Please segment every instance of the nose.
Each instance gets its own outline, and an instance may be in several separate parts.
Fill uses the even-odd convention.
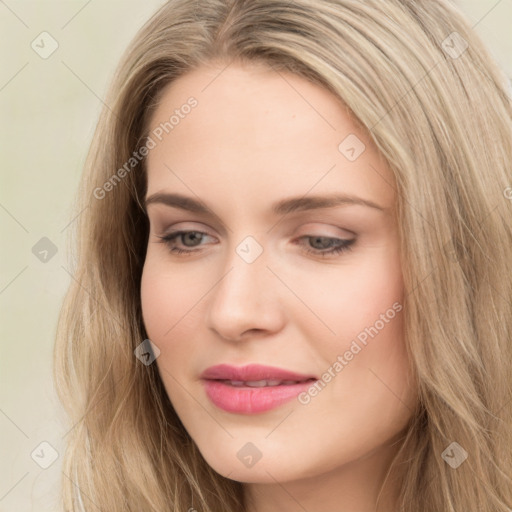
[[[233,250],[231,257],[227,260],[222,272],[210,295],[207,313],[207,322],[209,329],[215,331],[218,336],[231,341],[238,341],[254,335],[272,334],[280,331],[283,327],[285,318],[283,307],[284,303],[280,294],[279,281],[267,266],[265,251],[254,261],[249,263],[244,260]]]

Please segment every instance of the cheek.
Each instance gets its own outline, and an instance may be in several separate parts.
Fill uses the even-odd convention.
[[[329,392],[342,401],[357,410],[364,404],[370,409],[381,407],[400,408],[400,399],[409,402],[410,376],[403,329],[403,284],[401,266],[395,250],[380,250],[363,262],[359,261],[357,265],[347,265],[334,272],[317,277],[313,284],[311,276],[303,276],[297,283],[312,310],[318,314],[322,322],[312,316],[310,322],[302,324],[306,337],[312,340],[320,340],[315,349],[321,356],[324,368],[318,370],[326,371],[330,370],[337,375]],[[338,361],[338,355],[342,358],[342,366],[337,366],[339,373],[331,367]],[[355,389],[359,390],[357,394],[350,391]]]
[[[182,330],[188,325],[197,322],[195,312],[198,308],[202,288],[201,279],[197,275],[186,275],[159,258],[148,255],[143,270],[141,282],[141,300],[143,320],[149,338],[157,344],[162,351],[164,341],[175,337],[178,330]]]
[[[378,419],[373,414],[379,411],[391,424],[397,425],[405,421],[415,401],[404,334],[403,319],[403,285],[401,268],[397,259],[393,257],[376,260],[365,272],[357,273],[350,282],[352,289],[348,297],[344,296],[346,309],[340,312],[336,326],[343,337],[334,353],[342,355],[347,363],[333,389],[349,407],[361,414],[360,421]],[[364,411],[372,411],[366,418]]]
[[[315,314],[300,315],[304,318],[310,318],[310,324],[316,328],[317,336],[321,334],[323,339],[332,341],[328,342],[329,350],[339,350],[361,333],[363,339],[365,329],[372,327],[377,321],[377,327],[395,338],[400,332],[401,315],[396,311],[402,309],[403,287],[401,268],[394,251],[376,251],[372,258],[341,266],[322,273],[297,275],[293,278],[294,290]],[[382,324],[381,315],[385,315],[385,328]]]

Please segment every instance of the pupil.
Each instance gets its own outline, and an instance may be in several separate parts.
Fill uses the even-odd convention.
[[[192,244],[191,246],[194,246],[194,239],[195,237],[196,241],[200,240],[200,234],[197,232],[191,232],[185,234],[184,242],[186,243],[183,244],[189,246],[186,242],[187,238],[188,237],[192,240]]]
[[[324,249],[330,246],[332,242],[331,240],[326,237],[316,237],[312,238],[313,245],[315,245],[318,241],[320,246],[315,247],[315,248],[320,249]],[[320,243],[323,239],[324,243]]]

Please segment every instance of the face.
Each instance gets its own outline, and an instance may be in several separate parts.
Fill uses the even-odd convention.
[[[384,452],[406,425],[414,403],[403,336],[403,289],[392,173],[366,133],[352,120],[342,103],[328,91],[293,74],[278,73],[257,65],[212,65],[191,71],[166,88],[150,123],[151,148],[147,157],[148,189],[146,198],[150,232],[141,286],[143,318],[148,337],[161,352],[155,361],[173,407],[209,465],[221,474],[237,481],[260,483],[312,478]],[[208,373],[206,380],[203,373],[216,365],[230,365]]]

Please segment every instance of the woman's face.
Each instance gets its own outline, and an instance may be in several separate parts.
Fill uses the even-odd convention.
[[[396,198],[392,174],[366,134],[351,119],[341,103],[327,91],[293,74],[274,72],[260,66],[223,65],[200,68],[178,79],[166,89],[150,123],[147,206],[150,232],[141,288],[143,317],[148,336],[160,351],[156,364],[173,407],[209,465],[222,475],[241,482],[268,483],[297,480],[342,470],[362,460],[370,461],[374,471],[381,471],[391,452],[389,446],[408,423],[415,399],[409,376],[402,326],[403,290],[397,226],[393,208]],[[224,366],[204,379],[204,371],[216,365],[231,365],[231,373]],[[243,367],[256,364],[273,368],[244,372]]]

